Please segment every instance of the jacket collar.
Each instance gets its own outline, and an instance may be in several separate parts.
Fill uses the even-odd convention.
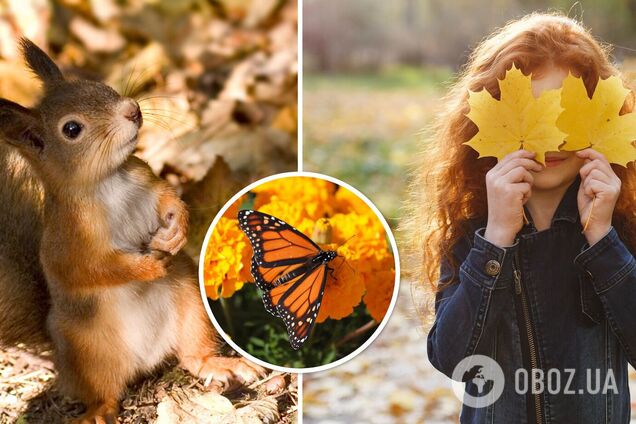
[[[551,222],[551,225],[558,221],[568,221],[574,223],[579,222],[579,215],[577,199],[578,191],[581,180],[580,174],[577,174],[577,176],[567,189],[556,210]],[[530,222],[530,224],[534,229],[534,225],[529,211],[524,204],[524,209],[526,216]]]

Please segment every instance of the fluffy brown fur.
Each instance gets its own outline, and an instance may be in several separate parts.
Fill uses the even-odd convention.
[[[0,197],[2,204],[0,211],[0,324],[0,345],[9,347],[21,343],[33,348],[45,347],[50,340],[45,328],[45,323],[50,301],[43,273],[39,265],[38,252],[42,229],[42,191],[39,183],[30,172],[28,164],[14,151],[0,144]]]

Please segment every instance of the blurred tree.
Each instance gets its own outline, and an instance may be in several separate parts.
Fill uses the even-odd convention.
[[[582,20],[601,40],[618,45],[615,55],[618,60],[634,55],[636,28],[636,0],[519,0],[497,0],[481,1],[459,0],[394,0],[390,2],[367,0],[349,0],[345,2],[334,0],[306,0],[304,6],[304,42],[305,66],[308,71],[330,72],[339,71],[375,71],[394,64],[403,64],[415,66],[430,65],[441,65],[456,68],[463,63],[472,46],[495,29],[510,20],[534,11],[561,11],[574,18]]]

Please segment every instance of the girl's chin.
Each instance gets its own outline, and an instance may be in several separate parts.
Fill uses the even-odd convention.
[[[533,187],[543,190],[548,190],[563,186],[563,184],[570,183],[574,180],[584,162],[584,161],[573,155],[557,160],[548,160],[546,157],[546,166],[540,172],[533,172],[534,181],[533,182]]]
[[[542,190],[548,190],[560,187],[565,183],[573,181],[578,173],[577,169],[572,172],[563,172],[557,171],[558,167],[547,168],[540,172],[535,174],[534,175],[533,187]]]

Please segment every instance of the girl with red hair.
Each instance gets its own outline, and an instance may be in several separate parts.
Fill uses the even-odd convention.
[[[435,295],[435,321],[428,336],[428,357],[435,367],[452,378],[463,359],[481,354],[497,361],[506,381],[496,400],[478,405],[464,401],[461,423],[629,423],[628,363],[636,365],[636,262],[632,253],[636,247],[636,225],[633,208],[636,203],[636,171],[632,162],[626,167],[610,165],[602,154],[590,148],[574,152],[561,151],[547,152],[545,166],[534,160],[535,153],[520,149],[499,160],[481,157],[465,143],[479,131],[469,118],[468,91],[486,90],[497,99],[500,95],[498,82],[514,64],[532,79],[533,95],[538,96],[543,90],[559,88],[569,72],[582,79],[590,97],[599,80],[620,74],[610,62],[607,48],[598,43],[580,23],[561,15],[533,14],[511,23],[487,38],[475,49],[456,84],[449,93],[424,157],[428,164],[413,182],[410,218],[405,227],[419,253],[418,280],[427,280]],[[500,383],[467,379],[464,398],[473,400]],[[631,92],[620,113],[631,112],[635,98]]]

